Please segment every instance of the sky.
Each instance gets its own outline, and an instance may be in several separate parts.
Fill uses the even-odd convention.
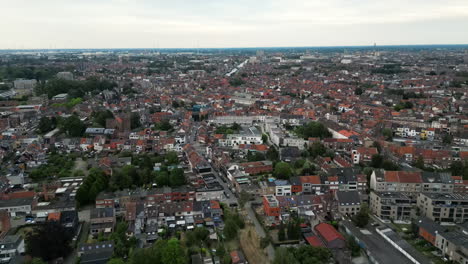
[[[468,0],[269,0],[78,0],[0,0],[0,49],[90,48],[208,48],[241,47],[326,46],[379,45],[458,44],[468,44]]]

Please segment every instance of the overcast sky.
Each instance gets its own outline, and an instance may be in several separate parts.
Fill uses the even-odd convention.
[[[468,0],[269,0],[87,0],[0,0],[0,49],[39,48],[170,48],[310,46],[374,45],[429,44],[468,44]]]

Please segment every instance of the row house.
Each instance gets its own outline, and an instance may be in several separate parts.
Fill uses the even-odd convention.
[[[371,176],[370,188],[379,192],[409,192],[413,193],[426,192],[437,192],[450,193],[454,192],[454,181],[449,173],[414,172],[402,171],[394,171],[374,170]]]
[[[335,151],[350,151],[354,146],[354,142],[352,139],[336,138],[325,138],[324,140],[323,138],[323,143],[326,147]]]

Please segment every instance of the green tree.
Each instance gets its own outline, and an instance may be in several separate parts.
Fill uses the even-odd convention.
[[[94,123],[95,123],[102,127],[106,127],[106,120],[114,118],[114,116],[112,112],[108,110],[103,111],[93,112],[91,116]]]
[[[185,176],[184,174],[184,170],[180,168],[175,168],[177,169],[173,169],[170,173],[170,186],[173,187],[181,186],[185,184],[186,182]]]
[[[266,134],[262,134],[262,141],[265,145],[268,141],[268,135]]]
[[[365,227],[368,223],[370,218],[369,215],[369,210],[367,206],[366,204],[362,205],[360,211],[354,216],[353,220],[356,225],[361,228]]]
[[[46,117],[41,117],[41,118],[39,121],[38,128],[38,132],[42,134],[44,134],[56,128],[56,124],[57,126],[55,117],[50,118]]]
[[[82,136],[86,129],[86,125],[81,121],[77,115],[74,114],[69,117],[61,120],[58,125],[61,130],[71,137],[80,137]]]
[[[381,155],[377,154],[376,154],[372,156],[370,166],[374,168],[381,168],[382,166],[383,161],[383,157]]]
[[[383,136],[384,136],[386,141],[392,141],[393,137],[393,133],[391,129],[389,128],[384,128],[382,131]]]
[[[270,146],[266,154],[266,158],[271,161],[275,161],[279,160],[279,154],[277,150],[274,146]]]
[[[305,139],[307,139],[311,137],[317,137],[324,138],[331,137],[331,133],[328,130],[322,123],[316,122],[309,122],[309,123],[303,126],[301,126],[295,129],[296,134],[297,134]]]
[[[223,230],[223,234],[227,241],[228,239],[228,241],[232,240],[237,237],[238,232],[239,228],[236,223],[234,219],[228,219],[225,221],[225,225]]]
[[[425,165],[424,160],[422,156],[418,156],[417,160],[415,161],[414,166],[418,168],[423,170],[425,169]]]
[[[247,154],[247,160],[250,162],[258,161],[262,161],[265,160],[265,155],[262,154],[262,153],[254,151],[248,151]]]
[[[359,87],[357,88],[356,88],[354,92],[356,96],[357,94],[358,96],[362,94],[363,93],[363,89]]]
[[[132,112],[130,115],[130,121],[131,129],[135,129],[141,127],[140,118],[140,117],[139,113],[135,112]]]
[[[280,247],[276,249],[275,254],[275,258],[273,264],[286,264],[284,263],[291,264],[300,264],[298,260],[297,260],[292,252],[286,248],[282,247]]]
[[[30,256],[40,258],[47,261],[53,260],[60,257],[64,257],[68,255],[72,250],[70,243],[73,236],[68,232],[67,232],[61,224],[55,221],[51,221],[42,224],[36,227],[33,232],[29,233],[26,237],[25,241],[26,245],[26,251]]]
[[[162,254],[162,263],[169,264],[186,264],[187,262],[187,257],[184,250],[181,246],[179,240],[175,239],[170,239],[167,243],[166,247],[163,249]]]
[[[274,172],[275,177],[282,179],[289,179],[292,175],[292,171],[291,167],[288,163],[284,162],[279,162],[275,165]]]
[[[173,130],[173,127],[168,120],[165,120],[161,122],[155,124],[155,129],[158,130],[165,131],[169,131]]]
[[[326,152],[327,149],[326,148],[321,142],[315,142],[310,146],[309,150],[310,156],[315,158],[315,157],[319,156],[323,156]]]
[[[249,201],[253,198],[252,195],[244,190],[243,189],[240,193],[239,198],[239,203],[240,207],[242,207],[243,208],[246,202],[247,203]]]
[[[281,223],[279,228],[278,235],[278,240],[280,241],[284,241],[286,238],[285,228],[283,223]]]

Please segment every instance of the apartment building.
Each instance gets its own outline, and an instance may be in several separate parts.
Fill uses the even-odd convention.
[[[450,174],[451,173],[418,172],[414,171],[394,171],[374,170],[371,176],[370,186],[372,190],[379,192],[405,192],[416,193],[423,192],[446,193],[454,193],[454,181]]]
[[[417,198],[417,205],[420,209],[421,215],[425,216],[434,221],[439,222],[453,222],[462,223],[468,219],[468,195],[464,194],[453,194],[431,193],[420,193]]]
[[[392,220],[410,220],[412,215],[415,213],[416,201],[411,195],[407,193],[391,192],[370,192],[370,207],[371,211],[381,219]]]

